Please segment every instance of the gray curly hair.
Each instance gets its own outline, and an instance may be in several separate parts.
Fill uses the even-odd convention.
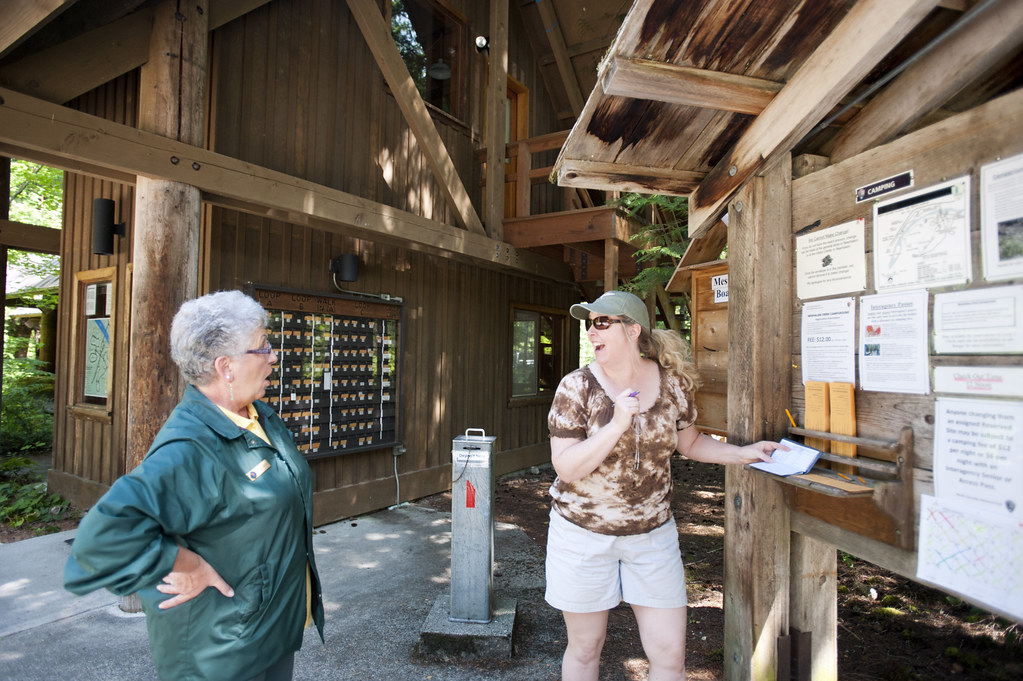
[[[189,384],[200,386],[206,385],[215,377],[214,362],[217,357],[244,353],[255,332],[267,328],[268,314],[258,302],[240,291],[232,290],[212,293],[187,301],[181,305],[172,322],[170,335],[171,357]]]

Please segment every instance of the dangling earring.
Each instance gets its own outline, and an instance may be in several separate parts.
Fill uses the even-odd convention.
[[[232,404],[235,400],[233,390],[233,377],[229,374],[225,377],[228,382],[229,386],[229,399]]]

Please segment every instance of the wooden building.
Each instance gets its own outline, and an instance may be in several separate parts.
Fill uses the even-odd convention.
[[[494,468],[499,474],[549,460],[545,417],[558,379],[578,362],[578,330],[567,315],[569,306],[634,272],[632,236],[638,225],[605,206],[604,193],[559,189],[548,181],[552,162],[623,16],[616,1],[592,4],[587,24],[558,20],[551,3],[451,0],[355,0],[61,0],[30,2],[5,3],[0,24],[0,153],[66,169],[54,454],[49,486],[80,506],[90,506],[114,480],[136,464],[184,387],[167,353],[169,320],[182,300],[221,289],[247,289],[273,311],[271,337],[282,359],[268,398],[285,415],[314,469],[318,523],[351,516],[450,488],[451,440],[471,427],[497,436]],[[33,227],[4,221],[4,244],[30,240]],[[419,45],[418,64],[404,61],[391,27]],[[107,249],[92,247],[100,224],[122,232]],[[356,262],[354,282],[338,270]]]
[[[730,466],[725,478],[725,670],[727,679],[837,679],[836,548],[949,592],[1016,621],[1023,621],[1023,591],[1016,584],[1023,553],[1017,507],[1023,439],[1004,433],[1023,424],[1022,327],[1023,269],[1018,199],[1023,193],[1023,133],[1016,121],[1023,107],[1023,3],[1015,1],[860,0],[760,2],[638,0],[632,7],[555,165],[560,185],[688,195],[692,244],[668,290],[693,288],[695,352],[727,406],[727,419],[716,424],[736,443],[791,436],[817,438],[830,460],[806,476],[781,477]],[[842,434],[835,419],[816,427],[816,385],[854,387],[852,434]],[[840,348],[823,360],[815,317],[838,309]],[[804,380],[806,370],[825,361],[825,376],[848,372],[850,377]],[[721,300],[713,298],[713,277],[728,276]],[[892,335],[912,340],[895,351]],[[727,243],[727,262],[717,258]]]

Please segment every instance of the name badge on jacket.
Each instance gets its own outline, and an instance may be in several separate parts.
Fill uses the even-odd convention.
[[[245,475],[249,481],[254,481],[266,471],[270,469],[271,465],[267,460],[263,459]]]

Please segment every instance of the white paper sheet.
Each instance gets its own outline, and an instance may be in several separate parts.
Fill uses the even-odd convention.
[[[895,294],[867,296],[860,299],[859,364],[860,387],[865,390],[901,393],[926,394],[929,390],[929,369],[927,304],[929,295],[925,289]]]
[[[918,541],[917,576],[920,580],[956,593],[1016,620],[1023,620],[1023,546],[1023,528],[1019,521],[989,514],[967,503],[921,495]]]
[[[970,281],[972,274],[970,238],[970,177],[966,176],[875,204],[873,208],[874,265],[875,289],[879,292],[960,284]]]
[[[933,370],[934,383],[933,392],[990,397],[1023,397],[1023,367],[995,366],[935,366]]]
[[[802,378],[804,385],[807,381],[840,382],[855,383],[856,330],[855,326],[856,304],[855,298],[850,297],[804,303],[802,308],[801,335]]]
[[[939,498],[969,501],[988,512],[1023,519],[1023,401],[939,397],[935,402],[935,421],[933,455],[935,493]]]
[[[934,294],[934,349],[936,353],[969,354],[992,353],[996,354],[1023,353],[1023,286],[997,286],[992,287]]]
[[[981,184],[981,239],[984,276],[989,280],[1003,280],[1023,276],[1023,153],[982,167],[980,172]]]
[[[866,288],[865,248],[864,244],[865,220],[861,218],[856,220],[796,237],[796,275],[797,297],[802,300],[862,291]]]
[[[787,439],[782,439],[780,443],[790,448],[787,450],[775,449],[771,455],[775,462],[760,462],[748,464],[750,467],[780,476],[786,476],[807,473],[813,466],[820,454],[818,450],[808,447]]]

